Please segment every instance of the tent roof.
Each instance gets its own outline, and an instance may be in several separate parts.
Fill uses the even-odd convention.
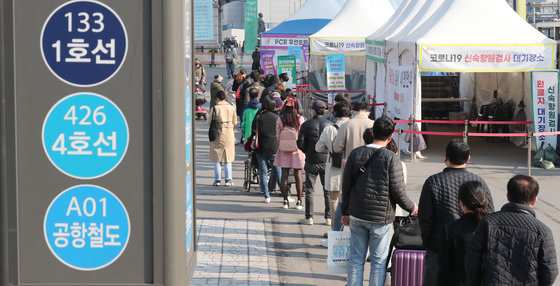
[[[367,40],[376,41],[383,41],[392,36],[396,34],[406,27],[406,26],[418,13],[424,4],[426,0],[404,0],[401,4],[390,20],[381,28],[374,33],[367,37]]]
[[[407,22],[405,26],[397,33],[387,39],[387,42],[392,42],[397,43],[401,40],[409,37],[410,33],[414,32],[417,28],[426,22],[437,10],[445,0],[425,0],[420,9],[418,10],[416,15]]]
[[[391,16],[395,10],[388,0],[348,0],[344,6],[332,21],[316,33],[309,37],[314,38],[364,38],[381,27]]]
[[[271,30],[264,32],[264,34],[275,35],[281,34],[286,35],[310,35],[316,32],[322,28],[334,18],[343,6],[346,0],[307,0],[303,6],[302,6],[283,22]]]
[[[432,17],[402,40],[402,42],[417,43],[442,44],[520,44],[555,43],[534,28],[513,11],[506,1],[500,0],[446,0],[433,15]]]
[[[332,20],[329,19],[303,19],[299,20],[286,21],[280,24],[274,28],[262,34],[269,35],[310,35],[318,31],[326,25]]]

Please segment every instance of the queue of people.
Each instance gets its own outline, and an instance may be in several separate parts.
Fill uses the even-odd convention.
[[[507,183],[507,198],[509,202],[496,212],[491,191],[483,179],[467,170],[471,155],[468,144],[460,140],[450,140],[445,149],[445,167],[442,172],[429,176],[424,183],[418,205],[408,197],[406,186],[406,166],[400,159],[393,137],[395,126],[393,120],[385,116],[369,119],[369,105],[358,101],[352,105],[348,96],[342,94],[335,96],[331,116],[325,116],[327,104],[316,99],[311,106],[313,118],[303,118],[301,103],[289,89],[284,89],[278,77],[252,71],[248,77],[243,70],[234,76],[231,93],[236,93],[236,107],[226,101],[226,93],[222,90],[216,91],[216,104],[210,111],[209,122],[215,118],[222,124],[220,137],[211,143],[210,160],[215,162],[215,186],[221,186],[221,168],[225,169],[226,185],[232,186],[231,169],[235,146],[233,127],[240,116],[242,127],[241,143],[249,140],[257,159],[259,171],[259,185],[266,204],[271,202],[270,191],[278,183],[282,196],[282,208],[289,209],[295,201],[296,210],[305,209],[305,215],[297,222],[304,225],[313,225],[315,183],[318,176],[323,187],[325,225],[338,232],[347,226],[351,232],[347,281],[348,285],[363,285],[364,271],[368,251],[371,265],[369,285],[385,285],[387,261],[395,216],[399,207],[407,213],[418,216],[422,242],[426,250],[422,285],[553,285],[558,273],[554,243],[551,230],[536,218],[533,207],[538,201],[539,185],[533,177],[516,175]],[[293,175],[297,199],[291,199],[289,179]],[[320,244],[326,246],[327,239]]]

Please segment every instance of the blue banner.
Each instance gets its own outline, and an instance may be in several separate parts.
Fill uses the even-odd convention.
[[[337,55],[327,55],[326,63],[327,71],[327,84],[329,90],[345,90],[345,59],[343,54],[339,54]]]
[[[194,37],[195,41],[214,41],[214,33],[213,4],[213,0],[194,0],[194,15],[196,20],[194,22]]]

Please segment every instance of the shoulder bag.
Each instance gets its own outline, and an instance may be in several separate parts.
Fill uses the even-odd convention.
[[[221,125],[216,118],[216,109],[214,106],[212,114],[212,120],[211,120],[209,129],[208,133],[209,141],[211,142],[215,140],[219,137],[221,130]]]
[[[342,167],[343,153],[338,153],[334,152],[334,146],[334,142],[335,141],[331,142],[331,150],[333,150],[330,154],[332,167],[339,168],[341,168]],[[338,128],[340,127],[335,124],[333,124],[333,125],[336,130],[340,129]]]

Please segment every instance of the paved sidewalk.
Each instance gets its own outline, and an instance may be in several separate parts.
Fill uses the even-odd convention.
[[[278,285],[278,275],[276,271],[276,263],[272,246],[268,241],[266,227],[270,228],[271,220],[223,219],[198,219],[197,223],[198,229],[198,262],[191,285],[254,285],[258,286],[271,285]]]

